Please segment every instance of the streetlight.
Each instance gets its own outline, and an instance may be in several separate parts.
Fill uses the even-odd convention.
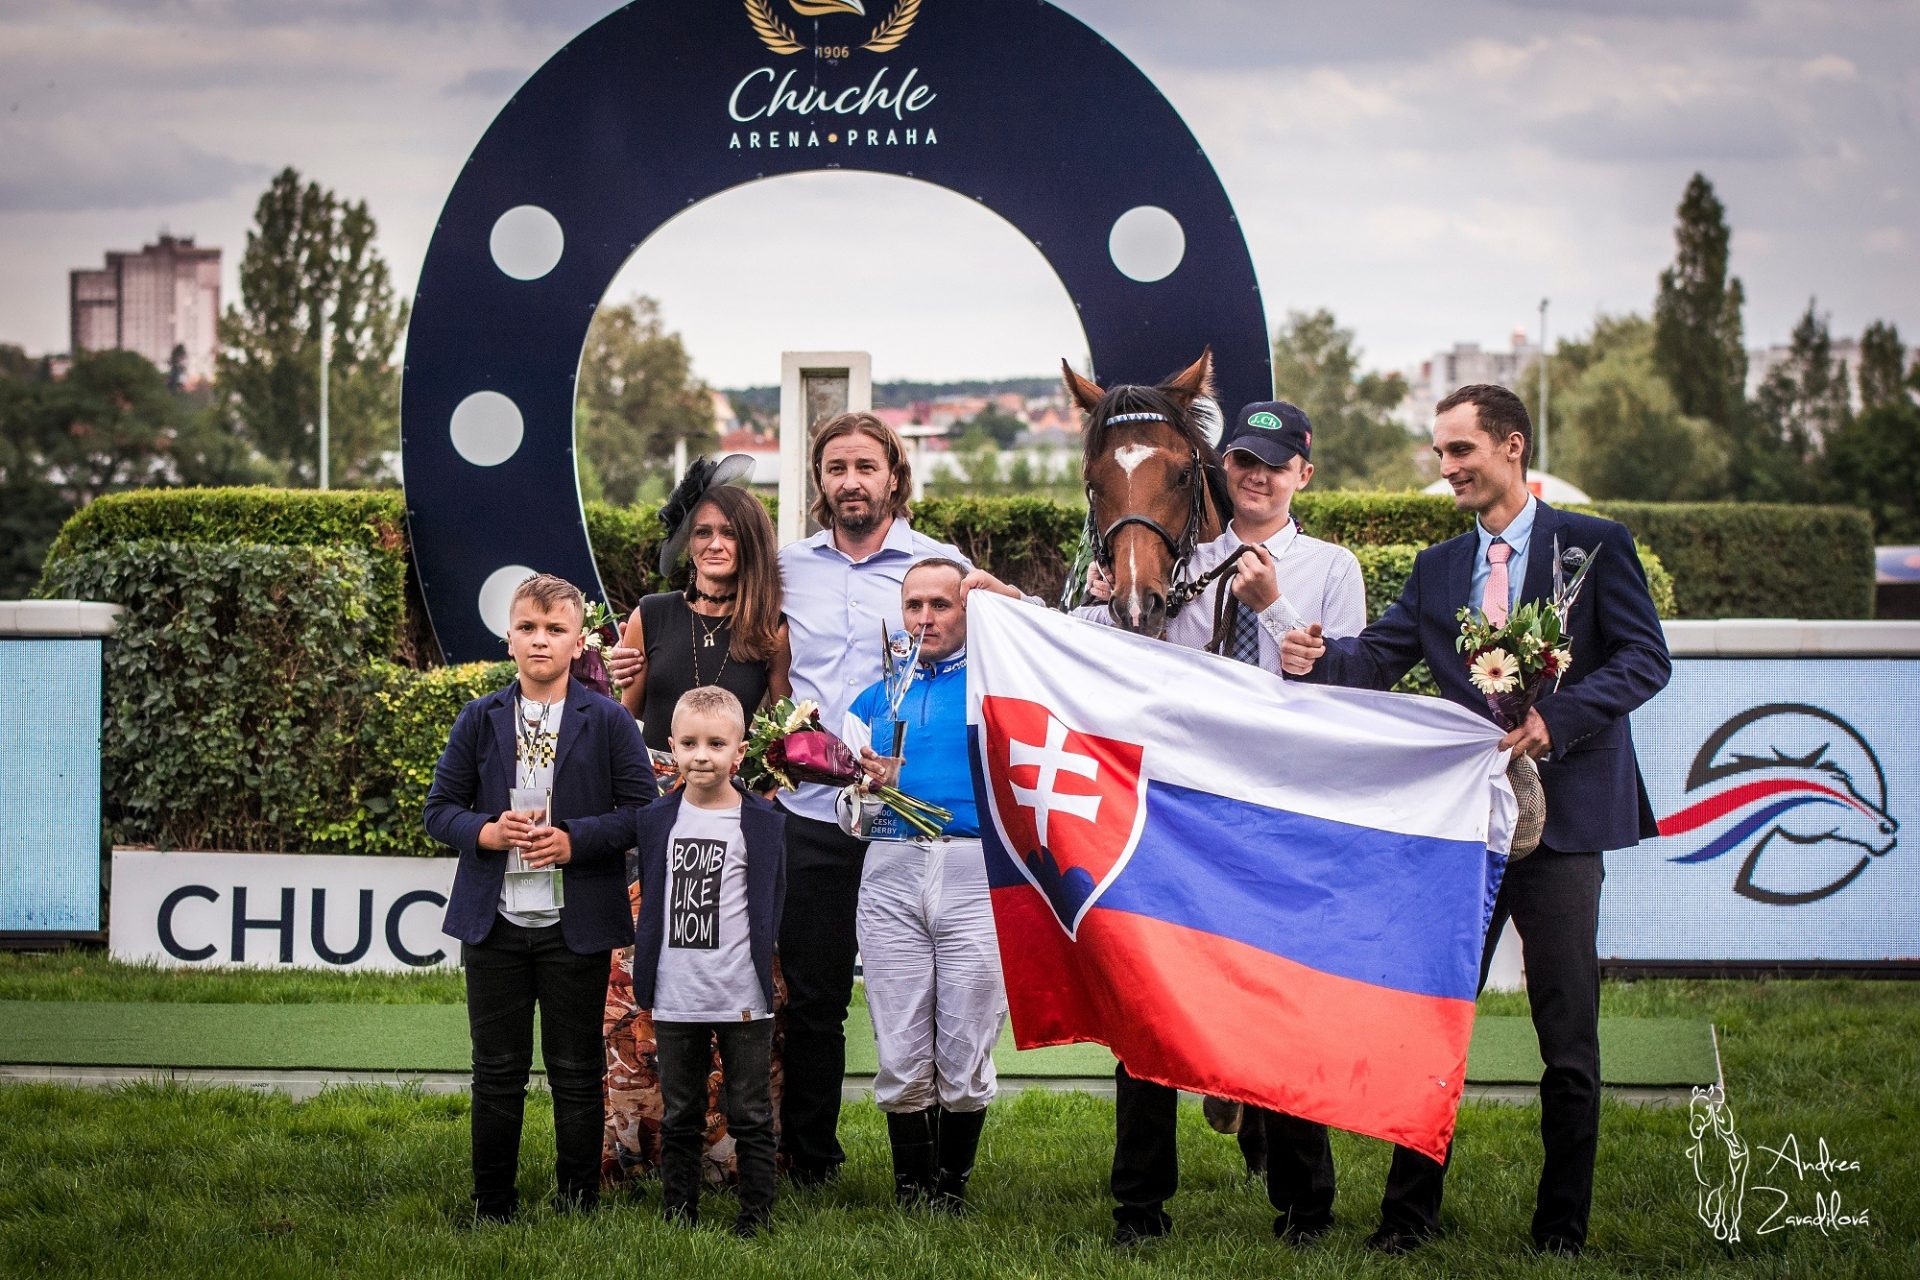
[[[1540,322],[1539,392],[1539,420],[1537,436],[1538,450],[1538,469],[1544,473],[1547,469],[1548,400],[1549,389],[1548,372],[1547,321],[1549,300],[1543,297],[1539,304]]]

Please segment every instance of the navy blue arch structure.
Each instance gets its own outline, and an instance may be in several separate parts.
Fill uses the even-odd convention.
[[[1154,382],[1212,346],[1223,405],[1270,397],[1271,366],[1261,299],[1244,238],[1224,189],[1193,135],[1159,91],[1126,57],[1078,20],[1039,0],[825,0],[844,12],[802,17],[794,0],[638,0],[586,30],[534,74],[489,127],[452,189],[424,262],[408,337],[403,394],[403,452],[411,538],[427,607],[444,656],[453,661],[496,657],[502,649],[478,605],[483,585],[507,566],[532,566],[599,589],[578,495],[572,442],[576,370],[591,317],[618,270],[654,231],[701,200],[754,180],[819,169],[865,170],[924,180],[976,200],[1017,227],[1045,257],[1078,309],[1098,380]],[[1121,273],[1108,252],[1113,224],[1140,205],[1163,209],[1181,224],[1186,252],[1170,275],[1147,284]],[[498,267],[488,246],[497,219],[526,204],[550,212],[565,237],[558,263],[537,279],[517,279]],[[506,460],[479,466],[456,450],[449,430],[456,406],[484,390],[510,398],[524,422],[524,438]],[[1036,367],[1070,353],[1034,352]]]

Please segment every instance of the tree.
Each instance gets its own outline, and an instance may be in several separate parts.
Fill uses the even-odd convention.
[[[1311,312],[1291,311],[1273,341],[1274,394],[1305,410],[1314,427],[1312,458],[1320,485],[1331,488],[1401,489],[1415,487],[1419,475],[1414,458],[1425,445],[1389,416],[1407,395],[1407,384],[1399,374],[1361,373],[1352,331],[1340,328],[1330,310],[1322,309]],[[1222,406],[1229,416],[1240,406]]]
[[[1896,325],[1876,321],[1867,327],[1860,340],[1859,393],[1863,413],[1882,406],[1911,403],[1911,393],[1906,366],[1906,352]]]
[[[399,379],[392,358],[408,320],[408,306],[396,299],[387,265],[374,246],[377,227],[365,203],[349,204],[288,168],[276,176],[260,199],[239,270],[241,300],[221,321],[216,390],[225,415],[292,483],[317,483],[318,384],[322,319],[330,324],[329,421],[331,482],[344,485],[373,484],[390,478],[389,458],[398,448]]]
[[[68,515],[106,493],[154,485],[245,483],[263,478],[244,446],[220,427],[209,407],[168,390],[166,376],[142,356],[122,349],[77,354],[65,380],[22,379],[0,373],[0,512],[7,551],[0,555],[0,594],[24,593],[35,585],[44,553]]]
[[[1643,316],[1598,317],[1589,340],[1562,343],[1549,368],[1555,470],[1598,498],[1675,500],[1719,497],[1724,487],[1725,452],[1723,443],[1708,421],[1682,412],[1675,391],[1656,363],[1656,327]],[[1534,379],[1522,379],[1531,412],[1538,412]]]
[[[576,415],[578,444],[609,501],[625,505],[634,502],[646,480],[669,466],[676,441],[686,440],[690,456],[716,446],[711,391],[691,374],[690,360],[679,335],[663,330],[657,302],[640,296],[629,304],[601,307],[591,322],[581,363]]]
[[[1741,314],[1745,295],[1739,278],[1729,279],[1730,235],[1724,208],[1706,177],[1696,172],[1689,183],[1677,211],[1675,262],[1661,273],[1654,311],[1654,352],[1657,366],[1670,383],[1681,414],[1704,419],[1727,434],[1733,432],[1744,407],[1746,366]]]
[[[1770,371],[1758,389],[1736,460],[1739,499],[1754,501],[1808,500],[1819,496],[1818,462],[1826,441],[1848,423],[1851,413],[1846,365],[1833,357],[1828,320],[1817,312],[1817,302],[1813,300],[1795,327],[1788,356]]]
[[[1027,426],[1021,419],[1003,411],[990,401],[977,415],[965,422],[956,423],[948,429],[947,436],[957,439],[981,431],[1002,449],[1011,449]]]
[[[1879,542],[1901,544],[1920,542],[1920,406],[1908,399],[1878,403],[1833,432],[1827,440],[1825,460],[1831,498],[1866,509],[1872,517]]]

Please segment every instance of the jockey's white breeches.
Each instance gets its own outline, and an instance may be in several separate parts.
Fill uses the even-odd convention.
[[[869,846],[862,875],[857,916],[857,933],[866,993],[878,1050],[875,1097],[884,1112],[910,1112],[935,1107],[960,1112],[983,1110],[996,1094],[996,1074],[992,1054],[1005,1020],[1006,1001],[983,853],[978,838],[943,838],[921,842],[876,841]]]

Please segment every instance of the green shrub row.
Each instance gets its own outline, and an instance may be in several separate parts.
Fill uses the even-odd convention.
[[[1874,593],[1871,521],[1853,508],[1741,504],[1607,503],[1593,504],[1594,513],[1623,521],[1675,577],[1675,618],[1781,616],[1870,618]],[[48,570],[69,556],[134,539],[356,546],[367,552],[377,587],[372,612],[378,635],[391,638],[391,656],[408,666],[429,666],[435,654],[411,572],[402,498],[392,491],[313,492],[258,489],[136,491],[100,499],[71,518],[48,555]],[[1056,597],[1084,522],[1084,508],[1044,498],[930,498],[915,505],[915,526],[958,547],[976,562],[1043,599]],[[1309,491],[1298,496],[1295,509],[1308,533],[1352,547],[1428,545],[1468,529],[1471,520],[1443,496]],[[622,612],[663,584],[653,569],[661,536],[653,505],[625,508],[589,502],[586,522],[608,602]]]

